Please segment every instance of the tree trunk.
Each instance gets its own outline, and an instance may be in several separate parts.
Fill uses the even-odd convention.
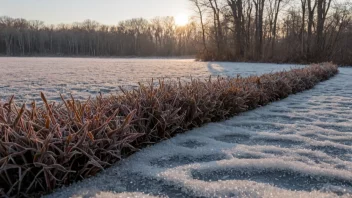
[[[277,24],[278,16],[280,9],[280,4],[282,0],[276,0],[275,5],[276,5],[275,14],[273,26],[272,33],[273,38],[272,40],[272,44],[271,48],[272,48],[271,56],[275,55],[274,54],[275,45],[276,41]]]
[[[218,7],[217,0],[209,0],[210,5],[212,10],[213,10],[214,18],[214,25],[216,34],[217,50],[217,57],[220,58],[223,54],[223,38],[220,19],[220,10]]]
[[[255,35],[255,45],[256,47],[255,52],[256,50],[255,56],[257,61],[259,61],[262,57],[263,36],[263,16],[264,6],[265,0],[253,0],[253,1],[255,5],[256,14],[255,15],[256,28]]]
[[[314,5],[312,5],[312,0],[308,0],[307,0],[308,6],[308,26],[307,45],[307,58],[310,59],[311,59],[311,51],[312,31],[314,20],[314,14],[317,3],[317,0],[313,0],[314,1]]]
[[[301,0],[302,14],[302,15],[301,34],[300,32],[301,36],[301,53],[304,58],[306,56],[305,47],[305,36],[304,38],[305,32],[305,22],[306,6],[306,1],[308,0]]]
[[[231,8],[234,21],[234,26],[235,30],[234,34],[235,42],[235,56],[238,60],[238,58],[243,58],[244,56],[244,45],[243,26],[244,28],[243,19],[243,7],[242,0],[228,0],[228,4],[230,7]]]
[[[191,2],[193,2],[196,7],[197,8],[200,19],[201,27],[202,31],[202,35],[203,49],[203,54],[204,52],[206,53],[208,52],[206,42],[206,38],[205,27],[203,17],[203,12],[200,4],[198,0],[191,0]]]
[[[317,7],[317,29],[316,48],[316,58],[320,59],[319,58],[324,56],[324,37],[323,33],[324,29],[324,25],[326,18],[327,13],[330,7],[331,1],[332,0],[318,0]]]

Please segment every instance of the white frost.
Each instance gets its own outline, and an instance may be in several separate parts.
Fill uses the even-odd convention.
[[[203,79],[209,77],[209,75],[226,75],[235,76],[240,73],[243,76],[266,73],[271,71],[288,70],[293,67],[300,67],[296,65],[289,65],[246,63],[211,63],[197,62],[192,59],[137,59],[81,58],[6,58],[0,58],[0,99],[6,99],[15,94],[17,102],[30,102],[33,100],[40,101],[40,92],[44,92],[48,100],[55,101],[60,101],[60,93],[66,95],[71,93],[78,99],[86,99],[90,96],[95,97],[98,93],[107,94],[115,94],[119,89],[119,85],[128,89],[137,86],[139,82],[144,82],[160,78],[188,78],[190,77]]]
[[[120,162],[97,176],[59,190],[47,197],[121,197],[125,196],[138,197],[158,196],[179,197],[337,197],[352,197],[352,191],[352,91],[352,69],[342,68],[337,76],[328,81],[321,83],[311,90],[291,96],[286,99],[240,115],[226,121],[218,123],[211,123],[145,149]],[[186,73],[193,70],[188,67],[198,68],[191,74],[197,74],[201,77],[217,72],[235,76],[236,64],[227,63],[214,65],[194,62],[190,61],[187,67],[183,67]],[[269,72],[275,66],[252,67],[245,64],[239,64],[238,73]],[[180,60],[180,65],[186,65],[185,60]],[[169,66],[177,63],[168,60]],[[156,75],[149,73],[144,75],[151,77]],[[130,60],[125,60],[132,69]],[[180,71],[174,66],[178,76]]]

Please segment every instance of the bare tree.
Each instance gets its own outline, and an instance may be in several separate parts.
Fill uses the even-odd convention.
[[[206,54],[208,50],[207,51],[206,38],[206,34],[204,19],[203,14],[204,16],[204,9],[202,8],[205,4],[203,1],[203,3],[198,0],[190,0],[190,2],[192,2],[197,9],[197,11],[199,15],[200,22],[202,33],[202,39],[203,47]]]
[[[173,17],[164,17],[158,18],[157,23],[153,20],[149,21],[144,19],[133,19],[120,22],[118,26],[107,26],[91,20],[86,20],[82,23],[62,24],[55,26],[51,25],[45,26],[42,21],[29,21],[22,19],[15,19],[8,17],[0,17],[0,54],[20,56],[36,55],[85,56],[145,56],[158,55],[162,56],[183,55],[192,55],[196,54],[196,44],[197,37],[195,25],[187,25],[182,28],[176,27]]]
[[[335,2],[331,0],[327,0],[319,2],[319,11],[317,11],[318,5],[318,0],[294,0],[290,1],[280,0],[225,0],[211,1],[208,0],[208,10],[203,10],[203,17],[206,16],[213,25],[209,25],[206,31],[209,36],[206,41],[210,54],[217,54],[211,57],[205,57],[204,60],[241,60],[267,61],[282,62],[302,62],[333,61],[343,64],[347,64],[348,54],[352,48],[344,44],[349,43],[347,38],[351,35],[349,18],[352,12],[352,5],[348,3],[344,4],[344,9]],[[219,55],[219,43],[224,40],[222,50],[223,50]],[[218,12],[216,5],[227,5]],[[346,42],[341,44],[341,39]],[[295,6],[298,2],[299,7]],[[280,11],[285,8],[284,12]],[[340,46],[344,46],[343,50]]]
[[[280,9],[280,5],[283,0],[275,0],[274,7],[275,9],[274,14],[274,18],[272,32],[271,31],[272,35],[272,41],[271,52],[272,52],[271,56],[273,56],[274,52],[275,45],[276,41],[277,31],[277,25],[278,17]]]
[[[317,0],[317,29],[316,48],[316,56],[319,56],[323,53],[321,53],[324,49],[324,39],[323,37],[324,25],[331,3],[332,0]]]
[[[243,11],[243,5],[242,0],[227,0],[227,2],[229,6],[231,9],[234,22],[235,34],[234,32],[235,38],[235,56],[237,59],[243,57],[244,57],[244,44],[245,40],[243,39],[244,37],[244,21],[243,16],[244,18]]]
[[[192,21],[184,26],[177,26],[173,17],[157,17],[151,20],[140,19],[132,19],[119,22],[118,25],[110,26],[104,25],[92,20],[70,24],[46,25],[41,21],[28,21],[24,19],[15,19],[8,17],[0,17],[0,55],[15,56],[151,56],[169,56],[192,55],[199,53],[198,58],[206,60],[247,61],[282,62],[310,62],[333,61],[339,64],[352,65],[352,3],[347,0],[334,1],[329,0],[211,0],[189,0],[195,9],[198,20]]]
[[[217,50],[217,57],[219,57],[222,55],[223,49],[223,42],[222,27],[220,19],[220,9],[218,5],[218,1],[216,0],[207,0],[209,1],[209,5],[213,12],[213,17],[215,33],[216,42]]]
[[[253,2],[255,6],[255,23],[256,27],[255,36],[255,50],[256,48],[255,54],[256,60],[260,60],[262,57],[263,39],[263,18],[264,6],[265,0],[253,0]]]
[[[311,47],[312,35],[312,31],[314,20],[314,15],[315,9],[317,5],[317,0],[307,0],[308,6],[308,30],[307,45],[307,57],[308,55],[310,59],[311,53]],[[312,4],[312,1],[314,1],[314,4]]]
[[[301,52],[302,56],[305,56],[306,52],[305,49],[305,24],[306,24],[305,20],[306,12],[306,8],[307,0],[301,0],[302,17],[301,30]]]

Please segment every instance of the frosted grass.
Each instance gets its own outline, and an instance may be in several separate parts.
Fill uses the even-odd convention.
[[[72,185],[60,190],[47,197],[119,197],[127,195],[134,197],[152,196],[157,197],[303,197],[352,197],[352,191],[352,94],[351,68],[341,68],[338,75],[330,80],[321,83],[311,90],[291,96],[286,99],[252,111],[247,112],[226,121],[218,123],[212,123],[142,150],[101,173],[97,176]]]
[[[55,192],[47,197],[200,197],[352,197],[352,115],[352,84],[350,80],[352,70],[343,68],[339,75],[328,81],[321,83],[312,90],[297,94],[279,102],[240,115],[224,122],[209,124],[143,150],[122,161],[96,176]],[[152,78],[206,78],[210,75],[235,76],[239,74],[243,76],[257,75],[291,68],[295,65],[236,63],[205,63],[179,59],[108,59],[56,58],[0,58],[0,96],[3,100],[13,94],[22,101],[39,100],[41,91],[45,92],[49,100],[56,101],[60,93],[66,94],[71,93],[79,98],[84,99],[102,92],[103,94],[116,93],[119,86],[131,87],[136,86],[138,82],[144,82]]]
[[[100,93],[105,94],[116,94],[119,90],[118,86],[122,86],[126,88],[132,88],[138,85],[138,82],[145,82],[152,79],[165,78],[178,78],[187,79],[191,77],[203,79],[209,77],[210,75],[233,76],[240,74],[244,76],[267,73],[273,71],[288,70],[297,65],[289,65],[246,63],[225,63],[197,62],[192,59],[125,59],[91,58],[0,58],[0,99],[6,99],[12,95],[16,95],[16,102],[32,101],[33,100],[40,101],[40,92],[44,92],[49,100],[54,101],[60,101],[59,94],[72,94],[78,99],[86,99],[90,96],[95,96]]]

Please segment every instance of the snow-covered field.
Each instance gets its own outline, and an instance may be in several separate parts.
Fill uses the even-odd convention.
[[[339,196],[352,197],[352,68],[342,68],[336,77],[320,84],[313,89],[290,97],[286,99],[240,115],[224,122],[209,124],[143,150],[122,161],[97,176],[57,191],[47,197],[205,197],[335,197]],[[236,76],[238,74],[245,76],[293,68],[294,65],[237,63],[206,63],[196,62],[190,59],[121,59],[45,58],[0,58],[0,99],[4,99],[14,94],[19,101],[39,100],[41,90],[45,92],[49,100],[58,100],[59,93],[70,93],[79,98],[83,99],[100,93],[116,93],[119,86],[131,87],[151,79],[165,77],[170,78],[206,78],[210,75]]]
[[[209,124],[143,150],[120,162],[97,176],[83,181],[63,189],[47,197],[155,197],[159,196],[174,197],[336,197],[352,197],[352,68],[340,68],[340,74],[328,81],[321,83],[311,90],[291,96],[286,99],[240,115],[224,122]]]
[[[239,74],[246,76],[253,74],[260,74],[268,72],[286,69],[289,69],[295,65],[262,64],[240,63],[210,63],[196,62],[192,59],[141,59],[75,58],[0,58],[0,99],[5,99],[15,94],[17,102],[40,100],[40,92],[43,91],[49,100],[60,100],[59,93],[67,94],[72,93],[77,99],[86,99],[90,96],[95,96],[100,92],[104,94],[115,93],[119,90],[118,86],[122,86],[129,88],[137,85],[138,82],[144,82],[152,79],[165,77],[170,78],[188,78],[191,76],[195,78],[206,78],[210,75],[228,75],[235,76]]]

